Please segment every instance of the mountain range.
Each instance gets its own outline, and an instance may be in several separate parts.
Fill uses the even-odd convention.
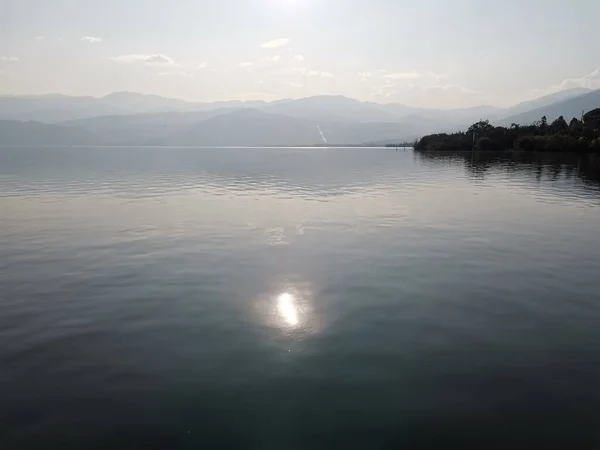
[[[104,97],[73,97],[59,94],[38,96],[0,96],[0,145],[230,145],[251,146],[274,145],[355,145],[380,143],[394,140],[409,141],[427,133],[455,131],[481,119],[488,119],[496,125],[529,124],[545,115],[550,122],[562,114],[568,120],[600,105],[600,90],[576,88],[545,96],[507,108],[484,106],[463,109],[443,110],[416,108],[398,104],[383,104],[361,101],[341,96],[319,96],[294,100],[288,99],[271,102],[253,101],[235,101],[204,103],[126,92],[114,93]]]

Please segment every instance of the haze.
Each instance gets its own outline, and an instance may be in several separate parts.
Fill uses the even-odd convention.
[[[417,2],[405,0],[231,0],[210,1],[112,0],[0,0],[0,95],[58,94],[102,96],[116,91],[130,91],[179,98],[189,101],[272,100],[323,95],[341,95],[367,101],[433,108],[461,108],[484,104],[506,106],[573,87],[600,88],[600,46],[596,45],[600,2],[592,0],[566,1],[523,1],[427,0]]]

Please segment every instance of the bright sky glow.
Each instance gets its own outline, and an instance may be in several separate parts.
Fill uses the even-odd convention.
[[[555,1],[551,0],[455,0],[191,0],[181,1],[151,0],[0,0],[0,94],[33,94],[56,93],[99,96],[123,90],[201,101],[296,98],[314,95],[343,95],[367,101],[404,103],[413,106],[450,108],[489,104],[503,106],[571,87],[600,88],[600,46],[596,44],[600,2],[594,0]]]

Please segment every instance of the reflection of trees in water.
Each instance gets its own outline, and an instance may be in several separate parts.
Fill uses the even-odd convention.
[[[578,178],[590,187],[600,188],[600,155],[592,154],[584,155],[552,153],[514,152],[416,152],[416,158],[422,161],[437,164],[462,164],[470,175],[476,178],[483,178],[490,170],[524,174],[529,175],[538,181],[547,180],[571,179]]]

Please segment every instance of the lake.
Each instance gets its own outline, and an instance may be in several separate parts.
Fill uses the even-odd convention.
[[[348,148],[0,148],[0,449],[175,449],[220,448],[267,449],[494,448],[598,448],[600,440],[600,160],[570,155],[468,154],[415,154],[411,150]]]

